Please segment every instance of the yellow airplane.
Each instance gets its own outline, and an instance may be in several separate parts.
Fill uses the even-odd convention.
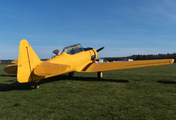
[[[41,61],[32,48],[29,44],[27,40],[24,39],[20,41],[19,50],[18,60],[13,61],[11,62],[16,64],[7,65],[4,69],[5,72],[11,74],[17,74],[17,79],[19,83],[24,83],[28,82],[35,81],[35,88],[38,90],[39,86],[38,82],[43,79],[63,74],[67,73],[71,76],[73,76],[75,71],[76,72],[96,72],[98,73],[98,77],[101,78],[102,76],[102,71],[116,70],[121,69],[125,69],[142,67],[151,66],[163,65],[172,64],[174,61],[174,59],[151,60],[131,61],[112,62],[104,63],[97,63],[96,60],[98,56],[97,52],[101,51],[104,47],[100,48],[101,49],[96,50],[92,48],[83,48],[81,44],[78,44],[70,46],[64,48],[62,53],[59,55],[46,61]]]

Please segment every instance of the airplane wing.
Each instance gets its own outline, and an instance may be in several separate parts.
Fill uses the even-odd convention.
[[[34,69],[34,74],[40,76],[53,76],[57,75],[64,74],[64,71],[71,66],[67,65],[57,64],[46,62],[42,62],[41,64],[37,65]]]
[[[127,61],[115,62],[99,63],[90,63],[85,67],[84,68],[81,72],[95,72],[106,71],[113,70],[124,69],[137,68],[141,67],[154,66],[163,65],[172,64],[174,61],[174,59],[164,59],[162,60],[148,60],[132,61]]]

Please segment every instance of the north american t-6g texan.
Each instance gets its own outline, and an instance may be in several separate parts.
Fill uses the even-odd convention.
[[[98,77],[101,78],[102,76],[102,71],[116,70],[121,69],[125,69],[142,67],[151,66],[163,65],[172,64],[174,61],[174,59],[149,60],[131,61],[112,62],[102,63],[98,63],[94,60],[96,60],[98,56],[97,52],[101,51],[104,47],[100,48],[96,50],[92,48],[83,48],[81,44],[72,45],[64,48],[62,53],[59,55],[46,61],[41,61],[34,51],[26,39],[22,39],[19,45],[19,51],[18,60],[13,61],[12,63],[17,63],[15,64],[7,65],[4,69],[5,72],[11,74],[17,74],[17,79],[19,83],[24,83],[28,82],[35,81],[35,88],[39,88],[39,86],[38,82],[43,79],[63,74],[68,73],[72,77],[74,72],[96,72],[98,73]]]

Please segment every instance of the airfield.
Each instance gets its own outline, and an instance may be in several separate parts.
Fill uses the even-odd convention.
[[[0,119],[66,119],[70,120],[71,119],[77,120],[78,119],[151,119],[176,119],[176,64],[159,66],[155,66],[142,68],[137,68],[120,70],[110,71],[103,72],[103,79],[97,79],[97,73],[75,73],[75,77],[70,77],[66,74],[46,79],[40,81],[40,89],[34,89],[34,83],[19,84],[16,80],[16,75],[12,75],[6,74],[3,70],[7,64],[0,64]]]

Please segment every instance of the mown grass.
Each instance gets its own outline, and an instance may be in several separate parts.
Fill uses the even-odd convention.
[[[20,84],[16,81],[16,76],[7,74],[3,71],[5,64],[0,64],[0,119],[64,119],[69,120],[86,119],[99,119],[97,120],[104,119],[108,120],[111,119],[147,119],[152,120],[156,119],[161,120],[176,119],[176,64],[170,65],[150,67],[132,69],[112,71],[105,71],[102,79],[96,79],[96,73],[75,73],[75,77],[71,78],[66,75],[58,76],[40,81],[40,89],[37,90],[33,88],[34,83]]]

